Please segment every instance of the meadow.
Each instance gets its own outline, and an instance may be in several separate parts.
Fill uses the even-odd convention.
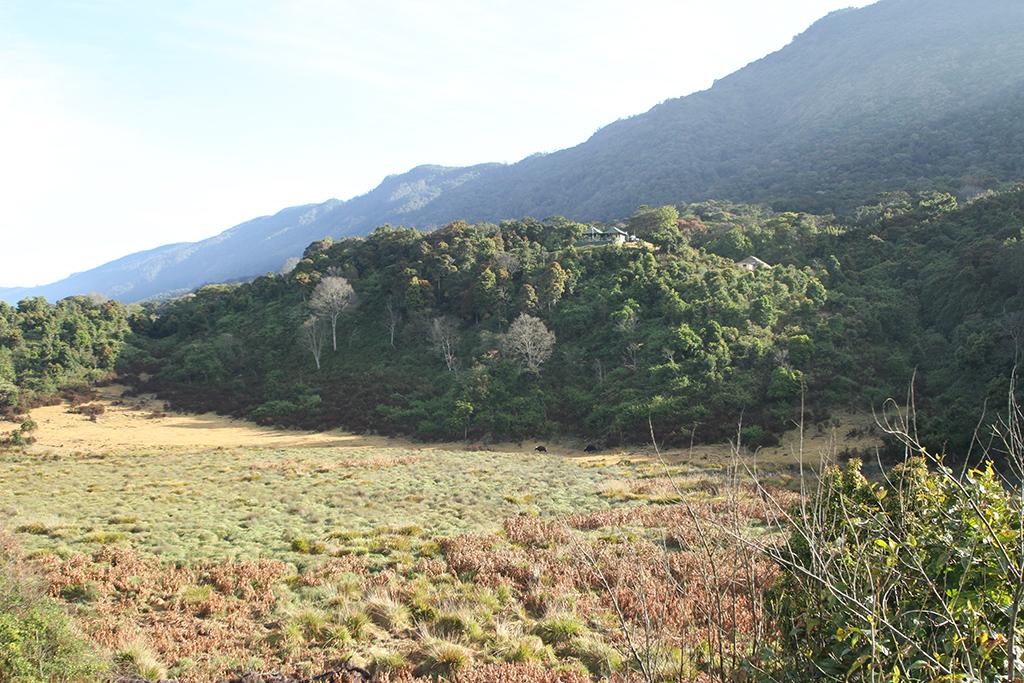
[[[427,677],[464,680],[582,680],[641,677],[651,680],[697,680],[711,667],[724,665],[721,647],[749,649],[766,636],[761,595],[749,588],[775,571],[762,560],[736,550],[733,534],[759,534],[773,513],[751,490],[730,483],[728,467],[705,458],[699,466],[678,457],[669,465],[648,456],[618,453],[587,457],[533,451],[427,447],[401,441],[269,430],[213,416],[166,415],[149,403],[126,404],[107,395],[105,412],[95,422],[59,406],[37,409],[40,443],[0,455],[0,509],[4,517],[5,562],[39,578],[39,597],[64,609],[106,678],[211,682],[253,670],[310,676],[348,663],[366,667],[382,681]],[[708,608],[730,612],[728,633],[709,630]],[[212,445],[232,440],[244,446]]]
[[[495,521],[518,514],[550,516],[595,511],[608,506],[600,490],[615,468],[603,466],[581,466],[560,456],[450,451],[433,449],[297,448],[293,449],[230,449],[190,452],[99,453],[76,456],[9,455],[2,458],[3,472],[0,476],[0,507],[28,550],[45,549],[54,552],[89,551],[98,545],[124,540],[134,548],[170,559],[251,559],[264,556],[291,562],[299,559],[293,548],[307,538],[319,540],[330,534],[366,534],[384,527],[422,528],[440,536],[493,529]]]

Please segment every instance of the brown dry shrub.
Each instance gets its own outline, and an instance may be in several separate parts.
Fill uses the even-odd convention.
[[[261,470],[281,471],[295,474],[326,473],[337,470],[352,469],[380,470],[398,466],[417,464],[420,460],[420,456],[388,456],[377,458],[352,458],[336,460],[328,459],[317,459],[287,458],[279,460],[259,461],[252,464],[252,469]]]
[[[274,621],[285,584],[299,589],[354,581],[353,595],[387,592],[406,604],[421,590],[424,577],[439,588],[458,579],[503,592],[508,610],[524,609],[538,620],[571,603],[572,611],[588,624],[601,624],[601,638],[625,653],[625,636],[616,625],[615,612],[620,612],[635,635],[648,620],[656,625],[658,641],[700,652],[735,647],[748,651],[767,627],[761,592],[774,581],[777,570],[736,543],[736,529],[773,521],[778,515],[751,490],[741,490],[737,498],[699,501],[690,504],[625,507],[568,517],[564,522],[517,516],[504,522],[504,534],[465,534],[436,541],[441,550],[401,568],[381,569],[362,556],[320,557],[296,576],[286,563],[270,560],[200,563],[187,567],[170,565],[117,546],[106,546],[90,556],[46,557],[38,561],[49,578],[51,596],[75,586],[95,586],[96,598],[81,622],[95,642],[112,649],[141,636],[166,663],[188,656],[205,663],[201,671],[181,677],[187,683],[231,674],[207,656],[216,651],[220,662],[258,657],[285,676],[301,665],[325,672],[332,664],[329,650],[309,641],[286,653],[267,645],[268,622]],[[460,673],[460,682],[574,683],[588,679],[577,674],[552,672],[531,664],[477,664]],[[400,672],[380,678],[395,683],[416,680]],[[212,585],[215,596],[193,589]]]
[[[88,403],[90,404],[74,405],[67,411],[70,413],[83,415],[95,422],[99,416],[104,414],[107,411],[105,405],[97,403]]]
[[[507,537],[514,544],[527,547],[548,547],[554,545],[566,543],[569,539],[569,532],[565,525],[557,521],[543,520],[537,517],[525,515],[505,519],[503,526]]]

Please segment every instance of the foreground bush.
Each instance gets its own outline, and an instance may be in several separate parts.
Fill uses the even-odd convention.
[[[24,571],[17,558],[5,554],[5,540],[0,537],[0,680],[15,683],[92,681],[102,679],[105,668],[101,660],[93,655],[71,625],[69,618],[64,611],[37,589],[33,578]]]
[[[1015,487],[1008,486],[990,465],[959,475],[935,460],[930,471],[924,458],[917,457],[891,470],[880,483],[869,482],[862,473],[860,460],[827,471],[813,500],[794,514],[791,544],[776,552],[787,573],[775,592],[781,630],[783,668],[797,680],[819,679],[823,674],[855,680],[1000,680],[1010,669],[1019,677],[1024,669],[1011,655],[1022,634],[1017,612],[1022,598],[1021,497]]]

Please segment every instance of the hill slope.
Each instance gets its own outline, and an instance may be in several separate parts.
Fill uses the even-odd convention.
[[[631,223],[639,231],[643,224],[657,249],[644,245],[576,248],[584,226],[562,219],[509,221],[498,226],[457,222],[433,232],[383,228],[362,239],[313,243],[293,272],[238,285],[217,285],[153,308],[139,318],[120,369],[151,379],[148,386],[187,410],[216,410],[291,426],[409,434],[426,439],[521,439],[553,433],[612,443],[643,443],[650,438],[649,418],[666,443],[726,439],[742,415],[746,442],[762,445],[791,425],[802,394],[815,423],[835,408],[878,409],[888,396],[902,396],[915,377],[920,436],[935,447],[963,456],[986,403],[990,421],[999,415],[1024,325],[1024,193],[1024,186],[962,202],[945,193],[890,193],[852,222],[717,201],[688,204],[681,216],[670,210],[651,210]],[[339,316],[335,352],[328,317],[320,328],[322,354],[301,342],[321,282],[336,273],[350,280],[357,303]],[[773,266],[749,272],[735,266],[735,260],[756,252]],[[531,366],[522,339],[530,339]]]
[[[240,225],[201,243],[174,245],[134,255],[46,287],[26,290],[0,290],[0,298],[11,300],[37,292],[53,298],[92,290],[129,301],[276,270],[316,237],[360,235],[386,222],[430,228],[462,217],[473,221],[562,214],[580,220],[605,220],[626,215],[639,205],[721,198],[820,212],[849,210],[880,190],[935,188],[964,195],[1024,176],[1024,29],[1024,4],[1016,0],[884,0],[864,9],[839,11],[825,17],[782,49],[717,82],[711,89],[658,105],[647,113],[604,127],[583,144],[553,154],[533,156],[511,165],[489,164],[466,168],[421,167],[387,179],[368,194],[343,202],[293,208]]]

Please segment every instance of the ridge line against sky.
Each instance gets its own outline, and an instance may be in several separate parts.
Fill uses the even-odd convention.
[[[170,243],[201,240],[247,220],[291,206],[361,195],[386,177],[422,164],[461,166],[493,161],[506,162],[579,144],[605,124],[646,111],[659,102],[711,87],[712,82],[780,48],[830,10],[871,4],[863,0],[723,0],[713,4],[695,0],[568,0],[553,5],[538,0],[337,2],[326,0],[189,0],[167,5],[126,0],[0,0],[0,150],[0,252],[18,254],[0,270],[0,286],[37,286],[135,252]]]

